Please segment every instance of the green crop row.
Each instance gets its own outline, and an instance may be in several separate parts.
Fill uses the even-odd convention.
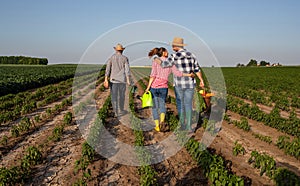
[[[299,159],[300,155],[300,138],[296,138],[291,141],[290,142],[290,138],[287,136],[279,136],[277,141],[276,144],[279,149],[283,149],[285,152],[285,153],[295,157],[295,158]]]
[[[290,137],[286,136],[279,136],[277,142],[276,141],[276,146],[280,149],[284,150],[285,153],[299,159],[300,155],[300,139],[297,137],[291,141],[290,142]],[[272,143],[272,139],[270,136],[266,136],[256,133],[252,132],[252,135],[256,138],[260,139],[260,140],[270,144]],[[228,123],[232,122],[232,121],[228,115],[226,113],[224,118]],[[205,127],[206,120],[204,118],[203,127]]]
[[[206,148],[205,145],[197,141],[193,138],[188,138],[187,134],[183,131],[175,130],[175,133],[177,137],[177,141],[182,145],[185,147],[192,157],[199,165],[203,170],[205,175],[210,181],[213,185],[244,185],[244,180],[240,177],[235,175],[229,170],[227,168],[225,161],[221,156],[214,154],[210,153]],[[172,126],[174,126],[178,125],[178,119],[174,117],[170,120],[166,121]]]
[[[260,140],[265,142],[269,144],[273,143],[272,142],[272,138],[269,136],[265,136],[260,134],[254,133],[251,134],[256,138],[260,139]]]
[[[74,186],[80,186],[87,185],[87,182],[89,178],[90,178],[92,174],[91,169],[88,168],[88,166],[93,160],[94,162],[95,155],[96,153],[93,147],[88,144],[88,142],[84,142],[82,145],[82,154],[80,158],[80,159],[75,161],[75,165],[74,174],[76,175],[81,170],[83,174],[82,173],[82,177],[77,180],[73,185]]]
[[[243,117],[242,118],[241,116],[240,121],[234,120],[232,120],[232,123],[237,127],[246,131],[250,131],[250,127],[251,128],[248,122],[247,118]]]
[[[80,76],[89,74],[100,71],[98,70],[98,66],[93,66],[85,65],[87,66],[79,65],[81,66],[75,65],[59,65],[37,66],[8,66],[4,65],[6,66],[1,66],[0,71],[0,96],[8,94],[14,94],[23,91],[47,85],[56,83],[72,78],[76,75],[76,76]]]
[[[103,105],[99,110],[96,117],[95,121],[91,128],[88,136],[87,139],[88,145],[89,143],[92,147],[96,147],[99,143],[100,139],[101,140],[100,136],[102,128],[106,123],[106,118],[108,117],[110,106],[111,108],[111,96],[109,96],[105,101]]]
[[[54,101],[66,95],[67,92],[65,92],[66,88],[66,86],[71,85],[71,84],[70,80],[69,82],[64,82],[60,84],[55,86],[51,85],[39,89],[38,88],[36,92],[32,93],[30,92],[20,93],[11,98],[10,99],[10,95],[5,96],[3,97],[7,97],[0,105],[0,123],[5,123],[5,122],[14,120],[21,116],[22,114],[26,114],[34,111],[40,107],[44,105]],[[43,99],[43,101],[39,100]]]
[[[233,174],[228,170],[226,169],[226,165],[225,161],[222,157],[215,154],[212,154],[205,150],[203,145],[197,141],[192,138],[188,140],[188,141],[185,145],[186,148],[193,158],[193,159],[197,161],[200,167],[203,169],[206,176],[210,181],[213,185],[244,185],[244,180],[240,177]]]
[[[73,78],[77,66],[66,66],[52,65],[50,66],[2,66],[0,70],[0,74],[1,79],[0,84],[0,96],[2,96],[11,93],[13,94],[30,89],[55,83],[68,79]]]
[[[276,182],[276,185],[300,185],[300,177],[298,176],[293,172],[285,168],[278,168],[277,169],[275,160],[270,156],[264,153],[260,153],[256,151],[251,151],[251,156],[248,161],[249,164],[253,164],[254,169],[255,168],[260,169],[260,173],[261,177],[264,173],[265,174]]]
[[[82,154],[79,160],[76,160],[75,164],[74,173],[75,175],[79,173],[79,171],[82,171],[82,177],[78,179],[75,183],[73,183],[74,186],[78,186],[87,185],[87,183],[92,174],[91,169],[88,168],[89,164],[93,161],[96,154],[95,149],[99,143],[101,139],[101,132],[102,128],[106,123],[106,117],[107,119],[109,113],[109,109],[111,105],[111,96],[109,96],[105,101],[105,102],[102,107],[98,111],[96,119],[93,124],[91,128],[88,136],[86,141],[83,143],[82,148]]]
[[[247,118],[243,117],[240,118],[240,121],[236,120],[232,120],[225,112],[224,120],[228,122],[229,124],[233,124],[237,127],[244,130],[244,131],[248,131],[247,132],[251,130],[251,126],[250,126],[248,121]]]
[[[289,111],[291,106],[296,108],[300,108],[300,100],[299,96],[300,88],[298,81],[300,77],[299,69],[300,67],[289,67],[267,68],[257,68],[253,67],[251,68],[222,68],[226,84],[227,91],[230,95],[234,95],[242,98],[250,100],[256,103],[261,103],[266,105],[270,105],[271,103],[275,103],[280,109]]]
[[[25,180],[30,177],[30,175],[32,172],[32,167],[42,162],[42,154],[38,148],[34,146],[31,146],[27,148],[26,153],[23,157],[19,166],[14,166],[10,168],[8,168],[4,167],[0,168],[0,185],[11,185],[11,186],[15,185],[19,183],[24,183]]]
[[[134,101],[132,93],[131,94],[129,98],[129,107],[131,111],[131,117],[130,115],[131,123],[132,127],[133,125],[133,130],[135,137],[135,150],[138,158],[141,165],[138,170],[141,177],[140,178],[140,184],[143,186],[157,185],[157,181],[156,177],[157,173],[154,169],[150,164],[151,160],[151,156],[144,146],[144,138],[143,131],[142,131],[140,119],[138,119],[134,113],[135,113]],[[146,89],[146,85],[144,83],[142,79],[138,81],[138,82],[144,90]]]
[[[11,137],[15,138],[33,131],[41,125],[40,123],[43,121],[45,121],[50,118],[54,116],[56,113],[61,111],[65,109],[66,107],[67,106],[71,104],[71,97],[67,98],[69,99],[64,99],[61,104],[57,104],[54,108],[49,108],[47,109],[47,113],[44,113],[38,114],[34,116],[30,119],[27,117],[23,117],[17,125],[13,125],[11,129],[10,128]],[[1,145],[6,146],[9,140],[11,140],[11,138],[8,138],[6,135],[2,137],[1,141]],[[22,138],[18,138],[17,140],[13,140],[15,144],[18,143],[19,140],[22,140]],[[58,131],[60,130],[56,129],[56,133],[60,132]]]
[[[42,153],[40,147],[47,145],[47,141],[46,140],[46,144],[40,144],[39,147],[33,146],[29,146],[27,149],[25,154],[21,160],[21,161],[20,165],[9,168],[4,167],[0,168],[0,185],[12,185],[25,184],[23,183],[27,180],[26,179],[30,178],[33,171],[33,166],[42,163],[42,158],[43,160]],[[60,130],[59,134],[61,137],[64,126],[71,123],[70,120],[72,120],[72,115],[69,111],[68,113],[66,113],[64,117],[64,121],[68,121],[59,126],[59,130]],[[24,118],[21,120],[22,126],[23,124],[24,129],[29,130],[28,126],[29,126],[31,122],[28,118]],[[54,139],[53,136],[58,137],[57,134],[57,127],[55,127],[53,131],[52,136],[49,137],[50,140],[59,140],[58,138]],[[17,127],[21,128],[21,125]]]
[[[49,85],[45,87],[39,88],[34,92],[29,91],[25,92],[21,92],[14,96],[11,94],[1,97],[0,99],[3,99],[3,101],[0,105],[0,123],[4,123],[10,121],[12,121],[18,118],[22,115],[30,113],[34,111],[43,106],[58,100],[72,93],[72,88],[71,90],[72,84],[74,90],[84,86],[93,80],[89,75],[85,75],[87,76],[82,76],[77,78],[76,80],[81,80],[76,84],[73,83],[73,78],[66,81],[61,82],[57,85]],[[88,92],[89,90],[84,89]],[[94,76],[96,75],[91,74]]]
[[[300,137],[300,119],[296,117],[296,116],[295,112],[291,112],[289,118],[287,119],[281,117],[280,114],[280,110],[276,107],[268,114],[260,110],[258,106],[256,105],[251,105],[239,99],[235,98],[231,96],[227,96],[227,109],[232,111],[241,115],[257,121],[262,122],[266,125],[288,134],[295,136]]]

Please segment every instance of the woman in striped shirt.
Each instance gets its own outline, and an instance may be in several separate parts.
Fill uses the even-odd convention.
[[[145,91],[150,91],[152,94],[153,98],[153,102],[152,113],[155,124],[155,129],[156,131],[160,131],[159,125],[160,123],[164,123],[165,119],[166,109],[165,102],[168,92],[168,76],[172,73],[176,76],[183,77],[181,76],[194,77],[194,73],[187,74],[183,73],[177,69],[175,65],[171,67],[167,68],[162,68],[159,64],[154,61],[152,63],[152,69],[148,85]],[[157,55],[162,61],[166,60],[168,56],[168,52],[166,48],[162,47],[160,48],[155,48],[150,51],[148,55],[150,57]]]

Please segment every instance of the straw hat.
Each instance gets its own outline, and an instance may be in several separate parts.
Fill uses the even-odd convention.
[[[172,45],[175,46],[185,46],[188,44],[184,44],[183,38],[177,37],[176,36],[173,40]]]
[[[120,51],[124,50],[126,48],[124,47],[120,44],[117,44],[116,47],[114,47],[115,50]]]

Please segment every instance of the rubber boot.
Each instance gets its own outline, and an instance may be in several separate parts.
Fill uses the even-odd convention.
[[[160,131],[159,124],[159,120],[154,120],[155,126],[155,128],[154,129],[159,132]]]
[[[160,116],[160,123],[163,123],[165,120],[165,113],[161,113]]]
[[[186,129],[185,128],[184,121],[184,117],[183,113],[178,113],[179,121],[177,128],[177,129],[182,130]]]
[[[186,112],[186,121],[187,119],[186,126],[186,130],[191,131],[192,116],[192,112]]]

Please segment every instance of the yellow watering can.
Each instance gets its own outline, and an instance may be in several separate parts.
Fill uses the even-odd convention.
[[[152,107],[153,106],[152,95],[150,91],[148,91],[144,93],[140,99],[141,99],[142,103],[142,108],[148,107]]]

